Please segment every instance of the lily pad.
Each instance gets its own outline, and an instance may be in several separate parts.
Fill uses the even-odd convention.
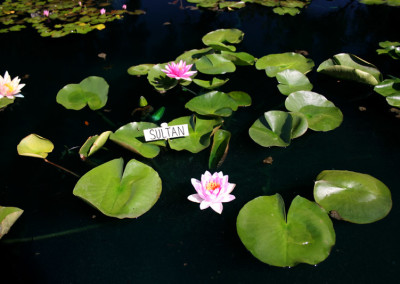
[[[226,94],[222,92],[214,91],[193,98],[187,103],[186,103],[185,107],[199,114],[204,115],[220,116],[227,117],[231,115],[233,111],[236,111],[238,107],[236,101]]]
[[[110,140],[116,143],[129,150],[134,152],[147,158],[154,158],[159,154],[160,150],[159,146],[166,146],[166,142],[163,140],[154,141],[150,142],[145,142],[144,137],[143,130],[146,129],[160,127],[154,123],[144,122],[133,122],[125,125],[120,128],[114,133],[110,134]]]
[[[382,75],[378,69],[372,64],[354,55],[345,53],[341,53],[336,55],[329,59],[321,63],[317,70],[319,72],[335,77],[335,78],[349,80],[370,85],[376,85],[382,81]]]
[[[1,98],[0,101],[0,109],[4,108],[10,104],[12,104],[13,103],[15,99],[14,98],[10,99],[6,98]]]
[[[223,57],[222,55],[218,54],[209,54],[202,56],[200,59],[195,62],[196,68],[199,72],[206,74],[215,75],[220,74],[224,74],[228,72],[234,72],[236,69],[235,64],[228,60]]]
[[[382,49],[378,49],[376,50],[379,55],[383,54],[387,54],[393,58],[394,59],[400,59],[400,42],[397,42],[385,41],[383,42],[379,42],[379,46],[383,48]]]
[[[250,54],[245,52],[238,52],[222,51],[221,54],[223,57],[232,62],[236,65],[239,66],[247,66],[254,65],[255,61],[255,57]]]
[[[234,101],[235,100],[238,105],[238,106],[245,107],[250,106],[252,102],[252,100],[249,94],[246,93],[241,91],[233,91],[226,94],[231,97]]]
[[[338,127],[341,123],[343,119],[343,114],[333,103],[329,101],[323,96],[319,94],[313,92],[307,91],[298,91],[290,94],[287,98],[285,102],[285,106],[289,111],[302,113],[306,118],[308,122],[308,127],[315,131],[329,131],[334,129]]]
[[[193,153],[197,153],[207,148],[210,144],[210,137],[213,131],[217,128],[219,128],[223,121],[221,118],[211,118],[192,116],[186,116],[175,119],[167,124],[170,126],[177,125],[188,124],[189,136],[183,137],[181,138],[171,139],[168,141],[171,148],[178,151],[186,150]]]
[[[293,92],[302,90],[307,91],[311,91],[313,87],[313,86],[308,79],[304,74],[296,70],[287,69],[276,74],[276,77],[279,83],[278,88],[280,92],[284,95],[288,95]]]
[[[21,215],[23,212],[23,210],[15,207],[6,207],[0,206],[0,239],[6,234],[7,234],[12,226]]]
[[[220,29],[211,32],[205,35],[202,39],[203,43],[206,45],[218,50],[222,50],[235,51],[236,49],[234,46],[228,45],[225,43],[231,44],[235,44],[240,43],[243,39],[244,33],[241,31],[237,29]]]
[[[320,173],[314,186],[314,198],[318,204],[328,211],[334,211],[336,216],[340,216],[340,219],[359,224],[372,223],[385,217],[390,211],[392,206],[392,202],[390,190],[379,180],[369,175],[350,171],[328,170]]]
[[[223,80],[216,77],[215,77],[211,79],[213,80],[207,81],[208,80],[193,79],[193,82],[199,86],[208,89],[212,89],[217,88],[223,85],[230,80],[228,79]]]
[[[288,53],[274,54],[267,55],[257,60],[256,65],[256,69],[261,70],[265,69],[267,76],[271,77],[275,77],[277,73],[287,69],[293,69],[305,74],[313,69],[314,64],[313,60],[307,58],[300,54],[292,52],[286,52]]]
[[[178,80],[171,78],[170,78],[162,71],[160,70],[165,70],[165,66],[168,64],[158,64],[156,65],[155,65],[149,70],[147,78],[150,84],[153,85],[156,90],[162,93],[166,92],[167,90],[171,89],[177,85],[178,84]]]
[[[132,66],[127,70],[128,74],[137,76],[146,75],[147,75],[149,71],[154,65],[155,64],[139,64],[141,65]]]
[[[288,14],[292,16],[294,16],[300,13],[300,9],[292,7],[277,7],[273,9],[273,12],[277,14],[282,15]]]
[[[79,110],[83,108],[87,105],[93,110],[97,110],[100,109],[106,105],[108,97],[108,92],[109,86],[103,78],[95,76],[91,76],[81,81],[79,84],[70,84],[63,87],[58,93],[56,98],[57,102],[63,106],[68,109]]]
[[[292,138],[298,137],[304,133],[307,129],[307,124],[306,119],[298,115],[289,113],[282,111],[269,111],[264,113],[264,115],[254,122],[254,124],[250,127],[249,132],[250,137],[258,144],[264,147],[268,147],[275,146],[285,147],[289,145]]]
[[[123,159],[119,158],[108,162],[93,169],[80,178],[73,191],[73,194],[85,200],[106,215],[112,217],[121,218],[136,218],[147,212],[157,202],[162,190],[161,180],[157,172],[152,168],[132,158],[123,170]]]
[[[104,132],[99,135],[92,136],[87,139],[87,140],[80,149],[79,152],[81,159],[84,159],[90,156],[102,148],[107,141],[109,137],[112,132],[111,131],[108,131]]]
[[[261,196],[247,203],[240,211],[237,218],[237,232],[242,242],[249,251],[258,259],[263,262],[274,266],[285,267],[291,267],[301,263],[305,263],[313,265],[320,263],[328,257],[332,247],[335,243],[335,234],[332,222],[324,210],[320,208],[317,204],[299,196],[294,199],[286,217],[284,201],[278,193],[272,196]]]
[[[187,51],[181,55],[176,58],[175,62],[179,62],[181,60],[185,61],[188,64],[193,64],[193,63],[204,55],[208,54],[211,52],[213,52],[212,48],[208,47],[208,48],[199,49],[195,49]]]
[[[400,78],[393,78],[391,79],[387,79],[383,81],[374,87],[374,91],[383,96],[386,97],[388,104],[396,107],[400,107]]]
[[[23,138],[17,146],[17,150],[19,155],[23,156],[27,156],[45,159],[48,155],[48,153],[51,153],[54,148],[54,146],[52,142],[51,141],[36,134],[31,134],[24,138]]]
[[[209,168],[211,169],[220,167],[224,161],[227,155],[229,147],[229,142],[231,137],[231,133],[230,132],[226,130],[218,129],[215,133],[213,137],[213,142],[210,154],[209,161]]]

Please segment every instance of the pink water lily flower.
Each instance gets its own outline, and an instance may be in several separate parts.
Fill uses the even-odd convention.
[[[100,14],[103,15],[107,12],[106,11],[103,7],[100,11]]]
[[[123,4],[122,7],[122,9],[126,10],[127,9],[127,5],[125,4]]]
[[[187,197],[189,200],[195,202],[200,203],[200,209],[202,210],[210,207],[216,212],[220,214],[222,213],[223,207],[222,202],[229,202],[235,199],[235,196],[230,194],[232,192],[236,185],[228,182],[228,175],[224,176],[222,172],[214,173],[212,176],[210,172],[206,171],[201,177],[201,181],[192,178],[191,182],[198,194],[193,194]]]
[[[26,85],[24,84],[19,84],[20,80],[17,75],[12,81],[11,78],[8,72],[9,71],[6,71],[4,77],[0,76],[0,99],[3,98],[13,99],[16,97],[24,97],[18,92]]]
[[[49,15],[49,11],[48,10],[44,10],[43,13],[44,16],[48,17]]]
[[[193,75],[198,72],[196,71],[189,71],[191,68],[193,64],[186,65],[185,61],[180,60],[179,64],[174,62],[168,63],[166,67],[165,65],[165,70],[162,70],[168,77],[177,79],[177,80],[181,79],[189,81],[193,80],[189,77]]]

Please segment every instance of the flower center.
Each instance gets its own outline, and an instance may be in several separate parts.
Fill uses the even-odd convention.
[[[215,191],[213,190],[218,189],[220,188],[220,184],[215,182],[209,182],[208,184],[207,182],[206,189],[206,190],[211,191]]]
[[[14,90],[13,86],[8,83],[4,84],[4,86],[9,90],[7,92],[8,94],[14,91]]]

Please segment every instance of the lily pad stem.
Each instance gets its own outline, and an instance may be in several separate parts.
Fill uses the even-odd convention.
[[[117,128],[117,126],[108,118],[100,111],[96,111],[96,112],[107,124],[113,128]]]
[[[69,173],[70,174],[74,175],[74,176],[79,178],[81,177],[77,174],[61,166],[50,161],[46,159],[44,159],[44,161],[64,171]]]
[[[182,85],[182,90],[185,91],[187,91],[195,95],[196,97],[198,94],[191,90],[183,86]]]

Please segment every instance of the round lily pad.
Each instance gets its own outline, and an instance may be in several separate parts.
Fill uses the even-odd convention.
[[[213,91],[193,98],[187,103],[186,103],[185,107],[199,114],[204,115],[222,116],[224,117],[231,116],[232,112],[237,110],[238,106],[237,102],[225,93],[216,91]]]
[[[80,178],[73,191],[73,194],[83,199],[94,206],[104,214],[108,216],[120,218],[136,218],[148,211],[155,204],[159,197],[162,189],[161,180],[157,172],[147,165],[133,159],[128,162],[124,171],[123,166],[123,159],[119,158],[105,163],[93,169]]]
[[[390,212],[392,205],[391,193],[387,186],[377,179],[369,175],[350,171],[330,170],[320,172],[314,186],[314,197],[317,203],[328,211],[334,211],[335,216],[339,216],[339,218],[350,222],[362,224],[374,222],[383,218]]]
[[[127,70],[128,74],[133,75],[139,76],[143,75],[147,75],[149,71],[154,65],[155,64],[139,64],[141,65],[132,66]]]
[[[280,92],[284,95],[288,95],[293,92],[303,90],[307,91],[311,91],[313,87],[313,86],[308,79],[302,72],[295,70],[287,69],[276,74],[276,77],[279,83],[278,88]]]
[[[31,134],[24,138],[23,138],[17,146],[17,150],[19,155],[23,156],[27,156],[45,159],[48,155],[54,148],[54,146],[52,142],[51,141],[36,134]]]
[[[218,54],[208,54],[203,56],[198,60],[197,60],[195,64],[198,71],[205,74],[215,75],[219,74],[223,74],[231,72],[234,72],[236,69],[235,64],[228,60],[223,57],[222,55]]]
[[[157,64],[152,67],[148,72],[148,74],[147,78],[150,84],[153,85],[156,90],[162,93],[166,92],[167,90],[171,89],[177,85],[178,84],[178,80],[171,78],[170,78],[161,70],[165,70],[165,66],[168,64]]]
[[[234,51],[237,49],[235,47],[230,45],[226,45],[225,43],[234,44],[239,43],[242,41],[244,34],[243,32],[237,29],[220,29],[211,32],[205,35],[202,39],[202,40],[205,45],[213,47],[214,49]]]
[[[331,220],[326,212],[315,203],[299,196],[294,199],[289,209],[288,215],[285,214],[285,206],[282,197],[278,194],[271,196],[261,196],[247,203],[240,211],[237,218],[237,232],[242,242],[245,246],[256,258],[265,263],[276,266],[283,267],[291,267],[301,263],[305,263],[314,265],[326,259],[335,243],[335,234]]]

